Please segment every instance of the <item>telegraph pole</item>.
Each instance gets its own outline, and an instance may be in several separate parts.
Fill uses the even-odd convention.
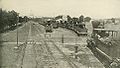
[[[64,35],[62,33],[62,45],[64,42]]]
[[[17,28],[17,46],[19,46],[18,43],[18,27],[19,19],[19,15],[18,13],[17,20],[17,26],[16,24]]]
[[[79,58],[78,57],[78,53],[77,55],[78,51],[78,47],[77,40],[77,36],[75,39],[75,43],[76,43],[74,47],[75,49],[75,59]]]

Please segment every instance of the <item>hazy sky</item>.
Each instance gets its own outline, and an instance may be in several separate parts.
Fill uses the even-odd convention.
[[[29,15],[40,16],[51,16],[64,15],[77,16],[77,17],[81,15],[81,14],[85,16],[89,16],[93,18],[107,18],[116,17],[120,17],[120,0],[2,0],[2,8],[8,10],[12,10],[12,9],[20,13],[20,15],[27,15],[31,16]]]

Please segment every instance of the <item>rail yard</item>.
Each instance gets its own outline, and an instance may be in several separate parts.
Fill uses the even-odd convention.
[[[118,0],[0,0],[0,68],[120,68],[120,11],[120,1]]]
[[[87,36],[79,36],[73,31],[63,28],[53,29],[53,32],[47,32],[46,34],[45,27],[41,25],[37,22],[29,21],[29,22],[18,28],[18,38],[19,42],[17,43],[19,44],[17,47],[16,42],[16,34],[17,30],[11,31],[7,33],[2,34],[3,39],[2,37],[1,41],[3,41],[2,46],[2,62],[1,68],[89,68],[87,67],[96,68],[104,68],[103,64],[97,59],[91,51],[86,45],[87,45],[86,40],[87,40]],[[75,46],[78,46],[78,51],[76,54],[75,51]],[[74,57],[78,56],[77,57],[77,58]]]
[[[117,27],[119,26],[119,22],[117,25],[113,24],[110,25],[110,24],[101,25],[101,22],[97,21],[93,21],[82,24],[73,24],[57,22],[56,21],[51,19],[52,20],[45,21],[44,25],[43,22],[40,21],[36,22],[32,21],[29,21],[24,24],[17,29],[4,33],[1,34],[1,55],[2,59],[1,63],[1,68],[119,68],[119,48],[118,41],[119,41],[117,37],[119,37],[119,28],[111,29],[108,27],[111,26]],[[104,40],[106,39],[101,39],[101,38],[105,36],[109,36],[110,34],[110,38],[114,38],[114,40],[110,42],[107,41],[109,41],[108,39],[105,43]],[[78,29],[82,29],[81,31]],[[115,50],[113,49],[117,49],[117,51]],[[114,54],[112,53],[110,52],[114,52]],[[107,31],[107,33],[104,32]],[[18,42],[16,41],[17,39],[18,41]],[[108,45],[109,46],[109,50],[108,47]],[[112,45],[112,48],[110,48],[111,47]],[[17,37],[16,35],[17,33]]]

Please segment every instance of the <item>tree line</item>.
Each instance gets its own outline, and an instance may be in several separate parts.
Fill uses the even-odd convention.
[[[28,17],[26,16],[22,17],[18,15],[20,14],[13,10],[12,11],[8,11],[0,9],[0,32],[10,28],[13,28],[17,26],[17,24],[22,24],[22,22],[24,22],[28,21]]]
[[[80,23],[85,22],[90,22],[91,18],[89,17],[85,17],[82,15],[78,17],[70,17],[68,14],[67,17],[67,21],[70,22],[71,22],[71,21]],[[62,15],[58,15],[60,16],[56,16],[55,19],[59,19],[62,18]]]

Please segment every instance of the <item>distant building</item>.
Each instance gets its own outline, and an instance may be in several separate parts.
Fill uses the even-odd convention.
[[[115,21],[115,23],[120,23],[120,18],[116,18]]]
[[[45,21],[51,20],[55,18],[51,17],[42,17],[41,19]]]
[[[114,22],[113,19],[106,19],[104,20],[106,24],[107,23],[120,23],[120,18],[114,18]]]
[[[67,15],[60,15],[55,18],[56,20],[56,21],[60,22],[60,21],[64,22],[67,21]]]
[[[63,15],[62,17],[63,21],[67,21],[67,15]]]

